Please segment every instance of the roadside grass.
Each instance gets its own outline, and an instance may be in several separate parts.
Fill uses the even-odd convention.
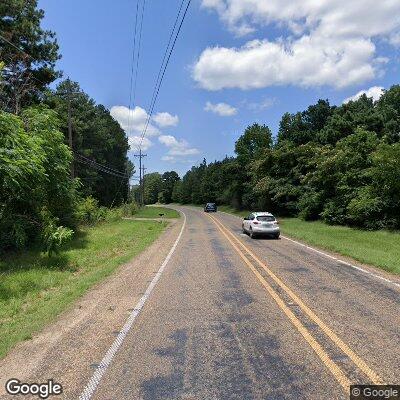
[[[158,218],[160,217],[160,213],[164,214],[163,218],[179,218],[180,214],[175,210],[169,208],[156,206],[146,206],[142,208],[138,210],[138,212],[134,214],[134,217],[141,218]]]
[[[240,217],[244,217],[249,215],[250,211],[246,210],[237,210],[231,206],[221,205],[222,206],[218,206],[218,211],[220,211],[232,214]]]
[[[298,218],[281,218],[277,217],[280,223],[282,233],[295,239],[298,239],[318,248],[329,250],[351,258],[363,263],[371,265],[396,274],[400,274],[400,231],[389,231],[385,230],[373,231],[369,231],[342,226],[334,226],[326,224],[321,221],[305,221]],[[230,206],[220,205],[218,211],[226,212],[241,217],[247,216],[250,212],[249,210],[243,210],[239,211]],[[200,207],[198,205],[190,204],[190,206]]]
[[[18,342],[29,339],[69,306],[75,300],[91,287],[114,272],[118,266],[127,262],[151,244],[164,230],[167,224],[151,221],[118,220],[113,222],[103,223],[91,228],[87,227],[81,229],[70,243],[64,247],[59,254],[50,258],[38,250],[33,250],[2,256],[0,260],[0,360]]]
[[[343,226],[334,226],[328,225],[320,221],[309,222],[296,218],[279,218],[281,227],[283,233],[291,237],[299,239],[310,244],[348,256],[363,263],[373,265],[390,272],[400,274],[400,231],[392,232],[384,230],[374,231],[366,231]]]

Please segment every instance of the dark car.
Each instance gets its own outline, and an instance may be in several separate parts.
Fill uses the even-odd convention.
[[[207,203],[204,207],[204,211],[207,212],[217,212],[217,207],[215,203]]]

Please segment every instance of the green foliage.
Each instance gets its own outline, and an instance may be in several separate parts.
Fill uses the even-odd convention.
[[[258,124],[254,124],[248,127],[235,143],[235,153],[237,154],[237,158],[240,164],[246,165],[254,158],[258,157],[264,149],[269,149],[272,145],[272,134],[269,128],[265,125],[261,126]]]
[[[41,27],[41,22],[45,13],[37,7],[37,0],[8,0],[0,2],[0,31],[3,37],[23,51],[19,51],[8,43],[2,41],[0,57],[5,64],[4,83],[3,89],[0,93],[0,108],[18,114],[23,107],[37,103],[47,85],[55,80],[60,75],[55,70],[55,63],[60,57],[58,53],[59,48],[54,33]]]
[[[23,112],[22,118],[0,111],[0,250],[11,248],[21,248],[38,238],[47,226],[49,218],[63,226],[72,227],[74,223],[74,208],[77,195],[77,182],[70,178],[70,165],[72,158],[69,148],[64,144],[63,135],[58,129],[59,124],[56,114],[52,111],[45,108],[31,108]]]
[[[56,91],[47,95],[46,100],[47,104],[56,111],[59,116],[64,137],[66,142],[68,141],[68,110],[70,101],[72,120],[73,144],[74,152],[86,158],[86,162],[79,157],[75,157],[74,166],[75,176],[79,178],[81,183],[80,193],[83,197],[94,196],[102,207],[119,206],[128,200],[128,177],[134,173],[133,164],[127,159],[127,152],[129,148],[128,141],[125,133],[118,123],[111,117],[110,113],[104,106],[95,104],[94,100],[82,91],[78,83],[66,79],[58,85]],[[116,171],[127,172],[127,177],[123,178],[105,172],[89,162],[87,160],[109,167]],[[68,95],[69,91],[73,93]]]
[[[172,197],[174,186],[180,179],[179,175],[174,171],[168,171],[163,174],[161,178],[162,180],[162,191],[158,196],[158,202],[163,203],[167,204],[172,202]]]
[[[74,231],[65,227],[61,226],[57,226],[53,224],[48,224],[44,229],[42,236],[42,240],[44,248],[50,258],[54,253],[58,254],[61,247],[66,243],[72,239]]]
[[[139,209],[140,209],[138,204],[136,202],[132,201],[133,202],[125,203],[120,207],[122,215],[122,216],[127,217],[131,217],[138,213]]]
[[[86,197],[77,202],[75,214],[76,217],[79,222],[85,224],[89,224],[89,225],[97,223],[100,219],[104,219],[101,214],[97,200],[91,196]]]
[[[386,91],[377,102],[365,96],[337,107],[331,106],[327,100],[320,100],[303,111],[294,114],[286,113],[282,118],[276,143],[271,144],[271,133],[267,127],[256,124],[249,126],[236,142],[235,150],[237,157],[208,164],[204,161],[198,166],[192,167],[184,176],[182,180],[175,183],[172,193],[172,200],[177,202],[199,204],[211,201],[232,206],[238,209],[266,209],[282,215],[297,216],[309,220],[321,219],[330,224],[341,224],[371,229],[400,229],[400,86],[396,85]]]
[[[144,178],[145,185],[144,194],[144,203],[147,204],[153,204],[157,202],[158,200],[158,196],[159,192],[161,192],[163,188],[163,184],[161,175],[159,173],[155,172],[155,173],[146,174]]]

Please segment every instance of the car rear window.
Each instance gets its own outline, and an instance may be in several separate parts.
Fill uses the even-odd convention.
[[[275,221],[275,217],[273,216],[258,216],[257,219],[259,221],[266,222],[270,222]]]
[[[215,203],[207,203],[207,206],[211,206],[214,207],[215,205]]]

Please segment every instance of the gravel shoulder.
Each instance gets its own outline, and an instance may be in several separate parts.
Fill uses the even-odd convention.
[[[150,281],[168,253],[180,231],[184,219],[178,219],[171,222],[164,232],[152,245],[130,262],[120,267],[114,274],[91,289],[68,310],[59,316],[55,322],[49,325],[41,332],[28,341],[18,344],[0,363],[0,399],[18,398],[6,395],[4,388],[6,381],[11,378],[16,378],[24,382],[46,382],[49,378],[61,384],[64,389],[63,395],[57,398],[69,399],[78,397],[80,392],[94,371],[94,364],[100,362],[105,353],[115,339],[115,335],[124,324],[131,310],[148,286]]]

